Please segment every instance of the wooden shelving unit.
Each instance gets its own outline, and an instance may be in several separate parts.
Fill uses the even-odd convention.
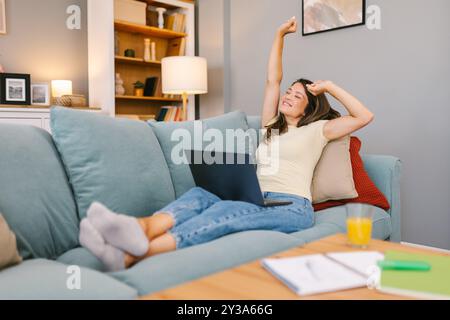
[[[195,55],[193,51],[195,38],[194,33],[194,1],[168,0],[139,0],[155,7],[165,7],[168,11],[165,16],[175,13],[181,13],[186,15],[186,32],[178,32],[167,29],[161,29],[156,26],[145,26],[124,21],[118,20],[114,20],[114,31],[117,38],[118,36],[118,47],[115,53],[114,59],[115,63],[115,74],[119,73],[124,83],[125,95],[115,95],[115,105],[114,112],[116,116],[139,118],[146,120],[158,114],[162,106],[174,106],[181,107],[182,101],[181,97],[175,96],[168,97],[163,95],[162,88],[161,60],[167,56],[173,55],[170,49],[180,43],[183,38],[186,43],[186,54],[191,55]],[[144,83],[148,77],[157,77],[159,80],[153,97],[140,97],[134,96],[134,90],[133,83],[140,81]],[[149,62],[143,60],[145,49],[144,40],[149,39],[156,44],[156,60]],[[132,49],[135,51],[135,57],[125,57],[125,50]]]

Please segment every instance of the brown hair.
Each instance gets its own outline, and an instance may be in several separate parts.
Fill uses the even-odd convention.
[[[314,83],[311,80],[300,79],[291,84],[294,85],[297,83],[303,84],[308,100],[308,104],[305,110],[305,115],[300,120],[297,125],[297,127],[305,126],[320,120],[332,120],[341,117],[340,113],[332,108],[325,94],[322,94],[315,96],[309,92],[306,86]],[[284,115],[280,113],[280,114],[270,121],[265,127],[267,131],[265,138],[266,142],[270,141],[272,134],[272,130],[278,130],[280,135],[288,131],[288,124]]]

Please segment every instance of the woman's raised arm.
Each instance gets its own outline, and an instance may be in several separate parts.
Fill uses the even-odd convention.
[[[262,116],[262,127],[265,127],[269,121],[273,119],[278,113],[278,108],[280,97],[280,86],[283,76],[283,65],[282,60],[284,44],[284,37],[288,34],[297,32],[297,22],[295,16],[281,26],[277,31],[271,51],[268,65],[268,69],[265,92]]]
[[[308,91],[317,96],[318,94],[328,93],[338,100],[348,111],[349,115],[340,117],[329,121],[324,127],[324,135],[330,140],[335,140],[350,134],[368,125],[374,119],[374,115],[365,105],[352,95],[332,82],[319,80],[313,84],[307,86]]]

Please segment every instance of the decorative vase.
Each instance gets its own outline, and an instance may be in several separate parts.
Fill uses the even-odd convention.
[[[134,95],[138,97],[143,97],[144,95],[144,88],[135,88],[134,91]]]
[[[163,15],[167,10],[167,9],[159,7],[155,10],[157,11],[159,15],[158,22],[158,27],[161,29],[165,28],[164,27],[164,15]]]
[[[149,62],[152,60],[151,49],[151,44],[150,39],[144,39],[145,50],[144,51],[144,61]]]
[[[125,91],[126,91],[123,85],[124,83],[124,82],[121,78],[120,74],[118,73],[116,74],[115,87],[115,91],[116,95],[125,95]]]
[[[156,44],[157,43],[153,42],[151,44],[151,59],[152,61],[156,61]]]

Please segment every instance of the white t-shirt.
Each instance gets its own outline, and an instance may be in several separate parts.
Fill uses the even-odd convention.
[[[329,141],[323,134],[324,125],[330,120],[320,120],[305,126],[298,128],[294,126],[289,126],[288,131],[280,136],[273,134],[268,144],[263,140],[257,150],[258,177],[262,192],[274,192],[291,194],[300,196],[308,199],[312,202],[311,187],[314,170],[322,154],[322,151]]]

